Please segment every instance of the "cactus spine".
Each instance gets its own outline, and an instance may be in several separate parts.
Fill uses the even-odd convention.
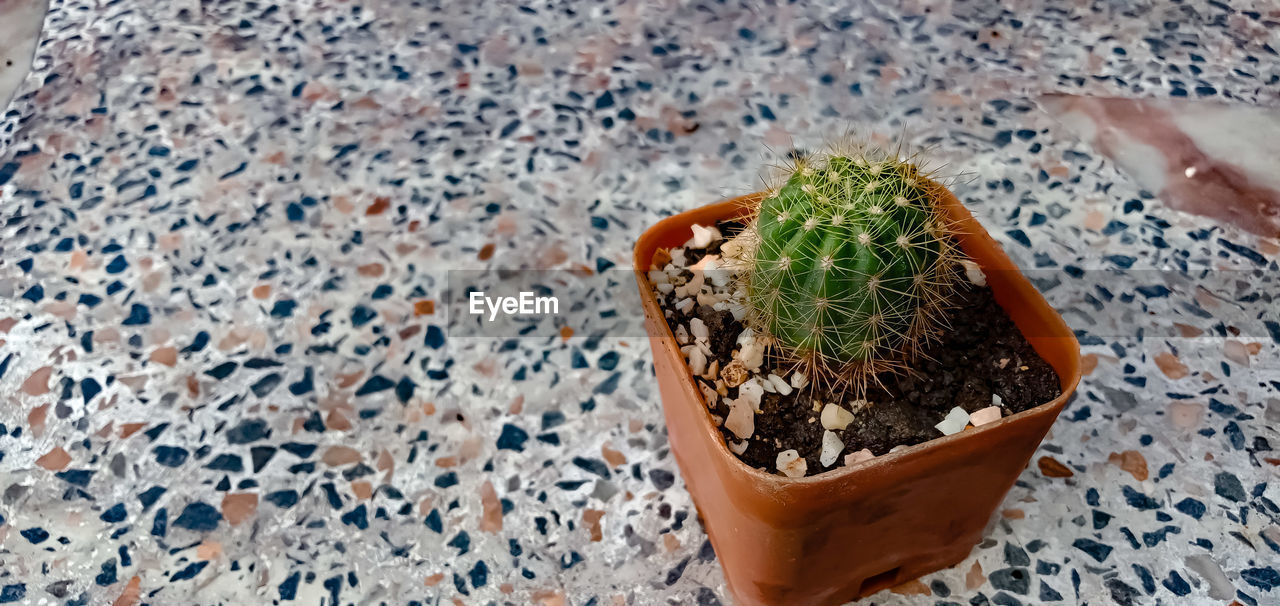
[[[850,382],[860,389],[879,372],[900,366],[941,328],[942,314],[952,293],[960,253],[951,236],[953,230],[936,204],[940,186],[927,178],[909,161],[900,161],[897,156],[863,148],[852,148],[794,160],[780,185],[770,189],[758,208],[752,230],[754,245],[743,260],[749,316],[756,331],[768,336],[787,357],[807,365],[811,377]]]

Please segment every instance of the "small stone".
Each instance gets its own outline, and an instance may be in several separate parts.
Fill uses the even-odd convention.
[[[1232,339],[1228,339],[1224,344],[1223,353],[1224,357],[1240,366],[1250,367],[1250,356],[1244,344],[1239,341]]]
[[[688,331],[683,324],[678,324],[674,332],[674,335],[677,341],[681,345],[688,345],[691,341]]]
[[[849,454],[844,457],[844,463],[847,467],[863,461],[875,458],[875,456],[869,449],[866,448]]]
[[[709,332],[708,328],[700,318],[691,318],[689,323],[690,331],[695,340],[704,341],[709,338]]]
[[[1202,422],[1205,410],[1205,405],[1192,402],[1173,402],[1168,408],[1168,415],[1172,423],[1176,426],[1183,429],[1192,429],[1198,427]]]
[[[693,235],[689,242],[685,245],[692,248],[704,249],[714,241],[720,239],[721,235],[716,227],[705,227],[696,224],[691,227]]]
[[[758,370],[763,363],[765,350],[764,344],[756,336],[752,329],[746,328],[738,337],[737,342],[739,349],[734,359],[741,361],[748,370]]]
[[[699,347],[691,345],[684,348],[690,370],[695,375],[703,375],[706,371],[707,360],[705,355]]]
[[[995,405],[970,413],[969,422],[976,427],[990,423],[1000,419],[1002,414],[1000,406]]]
[[[729,401],[730,412],[725,420],[724,427],[733,433],[739,438],[744,440],[752,436],[754,432],[754,406],[740,398]]]
[[[959,407],[954,407],[941,422],[934,426],[945,435],[951,435],[962,431],[969,421],[969,414]]]
[[[699,376],[710,381],[715,381],[719,376],[720,371],[719,364],[719,360],[712,360],[708,366],[706,372]]]
[[[826,429],[832,431],[838,431],[843,430],[852,422],[854,418],[853,414],[836,404],[828,403],[822,410],[820,417],[821,424]]]
[[[749,404],[753,409],[758,411],[760,402],[765,390],[761,384],[759,378],[752,378],[739,386],[739,401],[744,401]]]
[[[715,389],[703,381],[699,381],[698,384],[700,390],[708,407],[713,408],[719,399],[719,395]]]
[[[790,378],[790,384],[793,388],[802,389],[808,385],[808,379],[802,372],[793,372]]]
[[[749,445],[749,441],[744,440],[736,443],[731,441],[727,443],[729,449],[737,455],[741,456],[745,453]]]
[[[998,395],[993,393],[992,396],[992,406],[999,407],[1003,406],[1003,402],[1002,398]]]
[[[767,376],[769,381],[777,392],[783,396],[790,395],[793,390],[789,383],[784,379],[776,374],[771,373]]]
[[[833,464],[844,447],[843,443],[835,433],[831,431],[825,431],[822,440],[822,447],[820,455],[820,463],[825,467],[829,467]]]
[[[776,467],[782,474],[792,478],[804,477],[807,471],[807,463],[805,459],[801,458],[795,449],[791,449],[778,453],[776,461]]]
[[[749,372],[741,361],[737,360],[733,360],[722,369],[720,375],[727,387],[737,387],[745,382],[749,376]]]
[[[975,262],[968,259],[961,261],[964,268],[967,279],[973,284],[980,287],[987,286],[987,280],[980,266]]]

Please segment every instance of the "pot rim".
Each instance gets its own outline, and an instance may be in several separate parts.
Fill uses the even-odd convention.
[[[1062,408],[1073,394],[1080,380],[1080,347],[1077,339],[1058,313],[1049,306],[1039,291],[1030,287],[1040,304],[1051,310],[1060,335],[1039,337],[1040,340],[1065,340],[1073,353],[1071,365],[1064,370],[1053,368],[1061,383],[1061,394],[1052,400],[981,426],[968,427],[957,433],[938,437],[856,463],[798,478],[772,473],[750,466],[729,450],[725,437],[714,423],[700,389],[694,389],[702,409],[703,431],[714,438],[716,452],[731,459],[735,469],[765,483],[802,486],[842,482],[849,476],[874,465],[887,465],[912,458],[927,450],[946,447],[1002,428],[1048,408]],[[654,288],[648,277],[652,261],[652,253],[661,248],[655,241],[672,230],[687,230],[693,218],[711,218],[715,221],[743,218],[749,205],[760,200],[765,193],[755,192],[702,206],[663,218],[645,230],[633,248],[633,270],[640,288],[642,306],[662,322],[661,335],[648,334],[649,338],[675,344],[675,337],[658,304]],[[997,255],[996,264],[1003,270],[1013,269],[1022,280],[1027,280],[994,240],[948,188],[943,187],[943,204],[951,219],[958,223],[974,223],[978,230],[960,230],[957,238],[962,245],[971,238],[987,239]],[[690,373],[686,363],[681,380],[691,382],[695,380]],[[649,258],[641,259],[643,249],[650,249]],[[975,259],[984,271],[993,268]],[[1026,334],[1020,326],[1019,333]]]

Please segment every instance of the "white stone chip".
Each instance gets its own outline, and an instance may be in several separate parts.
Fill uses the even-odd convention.
[[[695,317],[690,320],[689,325],[692,336],[697,340],[707,340],[709,337],[709,329],[700,318]]]
[[[987,281],[985,275],[979,265],[974,261],[966,259],[961,261],[965,271],[967,279],[973,284],[977,286],[987,286]]]
[[[736,442],[729,441],[727,444],[731,451],[740,456],[745,453],[749,446],[749,442],[745,440],[740,442]]]
[[[691,298],[684,298],[676,302],[675,308],[682,313],[689,313],[692,309],[695,301]]]
[[[661,294],[666,295],[671,294],[674,290],[674,286],[668,282],[657,283],[656,288]]]
[[[688,244],[689,247],[702,249],[707,247],[712,242],[721,238],[720,233],[716,227],[705,227],[696,224],[691,227],[693,235]]]
[[[828,430],[835,431],[843,430],[852,422],[854,418],[853,414],[840,406],[829,402],[823,409],[820,416],[820,420],[823,427]]]
[[[875,458],[875,455],[868,449],[863,449],[849,454],[844,457],[844,465],[849,466],[865,460],[869,460]]]
[[[701,348],[694,346],[685,346],[689,369],[695,375],[703,375],[706,371],[707,359]]]
[[[683,247],[669,250],[669,253],[672,259],[671,264],[678,268],[682,268],[688,265]]]
[[[758,411],[760,402],[765,390],[761,384],[758,377],[753,377],[738,387],[739,400],[747,402],[753,409]]]
[[[723,426],[743,440],[751,437],[754,432],[754,410],[750,403],[745,402],[740,398],[736,400],[727,400],[730,410]]]
[[[698,381],[698,386],[704,398],[705,402],[709,408],[714,408],[719,399],[719,395],[714,387],[702,381]]]
[[[1002,399],[999,395],[992,393],[992,406],[998,407],[1003,405]]]
[[[808,379],[802,372],[794,372],[790,377],[790,384],[793,388],[802,389],[808,385]]]
[[[969,414],[960,407],[954,407],[941,422],[934,426],[945,435],[950,435],[961,432],[969,422]]]
[[[674,332],[674,335],[677,341],[681,345],[688,345],[691,341],[687,330],[683,324],[678,324]]]
[[[795,449],[791,449],[778,453],[776,461],[776,467],[782,474],[792,478],[804,477],[807,471],[807,463],[805,459],[801,458]]]
[[[1002,416],[1002,412],[1000,406],[991,406],[976,411],[970,415],[969,422],[975,426],[979,426],[999,420]]]
[[[772,373],[767,376],[769,382],[779,394],[784,396],[792,394],[792,387],[786,380],[776,374]]]
[[[737,339],[739,349],[734,358],[741,361],[746,368],[753,371],[758,369],[763,364],[765,349],[753,330],[749,328],[745,328],[739,335]]]
[[[830,431],[825,431],[822,440],[822,446],[820,456],[820,463],[825,467],[830,467],[837,459],[839,454],[844,448],[844,444],[834,432]]]

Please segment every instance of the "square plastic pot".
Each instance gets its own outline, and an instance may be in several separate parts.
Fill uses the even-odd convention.
[[[987,424],[814,476],[791,478],[758,470],[741,462],[727,447],[680,352],[647,277],[656,250],[682,246],[691,236],[691,227],[740,217],[759,194],[724,201],[667,218],[645,231],[634,248],[634,263],[672,451],[707,531],[733,597],[742,605],[839,604],[962,562],[980,538],[990,518],[1031,457],[1076,388],[1080,375],[1079,345],[1071,330],[955,196],[946,190],[942,204],[959,231],[958,243],[983,269],[996,298],[1040,356],[1052,366],[1061,380],[1062,395],[1050,402]]]

